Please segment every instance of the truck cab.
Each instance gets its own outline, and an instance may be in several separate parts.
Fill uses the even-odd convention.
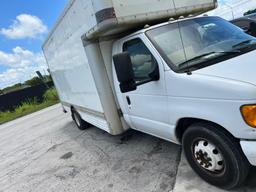
[[[232,182],[228,182],[227,169],[231,168],[231,160],[225,157],[227,153],[225,148],[227,137],[230,142],[230,146],[237,146],[236,153],[228,157],[239,156],[239,164],[245,164],[249,161],[252,165],[256,165],[256,152],[252,150],[256,145],[256,110],[256,80],[253,70],[256,57],[256,39],[236,27],[227,21],[218,17],[198,17],[172,21],[144,29],[116,41],[113,46],[113,72],[116,95],[125,119],[129,126],[137,130],[177,143],[182,143],[188,160],[193,168],[204,178],[215,185],[230,188]],[[239,165],[243,172],[247,171],[246,165]],[[234,175],[228,179],[235,178],[236,172],[229,170]],[[223,144],[215,141],[223,139]],[[240,172],[240,177],[245,177],[244,173]]]

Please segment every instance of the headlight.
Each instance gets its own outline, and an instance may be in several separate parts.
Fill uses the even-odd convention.
[[[241,107],[241,112],[245,122],[250,126],[254,128],[256,128],[256,104],[254,105],[245,105]]]

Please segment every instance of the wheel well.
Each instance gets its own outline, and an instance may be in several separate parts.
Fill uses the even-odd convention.
[[[209,121],[201,119],[193,118],[183,118],[179,120],[176,127],[176,137],[177,137],[179,142],[182,143],[182,138],[185,131],[193,124],[200,123],[204,123],[213,125],[218,127],[222,129],[223,130],[232,137],[235,138],[232,134],[223,127],[220,125],[216,123]]]
[[[75,108],[72,106],[71,105],[70,110],[72,119],[74,120],[74,114]]]
[[[72,113],[75,109],[72,105],[70,108],[71,112]]]

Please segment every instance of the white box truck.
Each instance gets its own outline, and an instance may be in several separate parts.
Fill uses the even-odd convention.
[[[93,125],[113,135],[121,134],[130,128],[141,131],[178,144],[182,144],[187,160],[196,173],[208,182],[222,188],[229,189],[242,185],[247,176],[251,165],[256,166],[256,79],[254,75],[256,54],[256,39],[230,23],[218,17],[193,17],[189,14],[200,14],[217,6],[215,0],[106,0],[71,0],[42,47],[52,76],[65,111],[70,111],[75,122],[81,130]]]

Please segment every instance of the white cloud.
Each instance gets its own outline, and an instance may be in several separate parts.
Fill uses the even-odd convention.
[[[26,14],[20,14],[22,15],[18,15],[12,25],[11,25],[7,28],[3,28],[0,30],[0,34],[4,35],[5,36],[10,39],[16,39],[35,38],[40,37],[40,35],[46,33],[48,30],[46,25],[37,17],[32,15]]]
[[[207,13],[209,15],[214,15],[222,17],[228,20],[232,20],[233,18],[237,18],[243,16],[244,13],[249,10],[254,9],[256,8],[256,1],[254,0],[222,0],[220,1],[219,2],[219,7],[216,9]]]
[[[23,82],[28,79],[29,79],[34,76],[36,76],[36,71],[38,70],[42,72],[43,73],[47,68],[47,66],[44,57],[42,53],[34,53],[28,50],[22,49],[21,47],[17,47],[12,50],[12,53],[8,53],[1,51],[0,52],[0,65],[5,65],[8,69],[0,74],[0,88],[2,88],[18,83]]]
[[[7,53],[0,50],[0,65],[4,65],[12,68],[16,68],[25,67],[30,65],[34,63],[38,63],[39,60],[43,57],[41,53],[36,53],[36,54],[28,50],[25,50],[18,46],[12,50],[12,53]]]

